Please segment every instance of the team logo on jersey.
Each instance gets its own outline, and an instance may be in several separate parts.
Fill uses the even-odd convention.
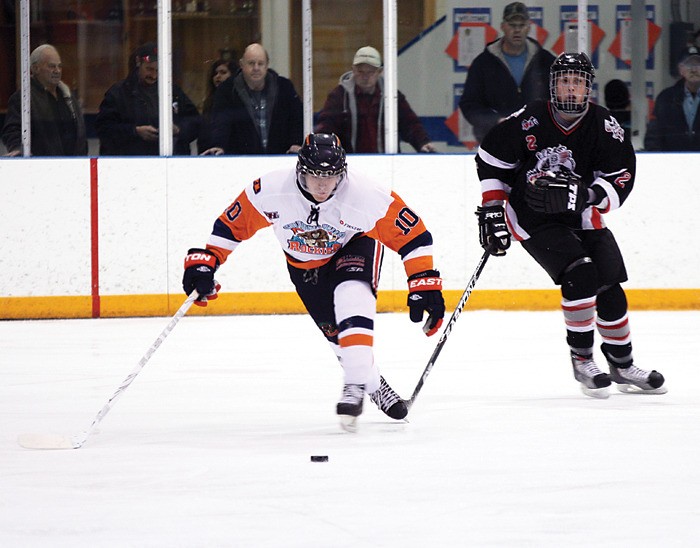
[[[274,211],[268,212],[269,211],[264,211],[264,215],[269,219],[267,220],[273,221],[279,219],[279,213],[278,211]]]
[[[539,125],[539,121],[533,116],[532,116],[526,120],[521,121],[521,127],[523,131],[527,131],[538,125]]]
[[[624,138],[624,130],[613,116],[611,116],[610,119],[606,119],[604,122],[604,127],[607,132],[611,133],[613,138],[623,142]]]
[[[341,241],[345,234],[326,224],[319,226],[310,225],[299,221],[297,221],[283,227],[292,231],[292,236],[288,241],[288,250],[315,255],[334,255],[341,247]]]
[[[560,171],[562,167],[575,173],[576,163],[573,157],[573,153],[564,145],[559,145],[555,147],[549,147],[537,152],[535,155],[537,163],[533,169],[527,171],[527,178],[528,182],[533,183],[538,178],[546,175],[546,172],[556,172]]]
[[[253,182],[253,190],[255,194],[258,194],[261,190],[261,179],[259,178]]]

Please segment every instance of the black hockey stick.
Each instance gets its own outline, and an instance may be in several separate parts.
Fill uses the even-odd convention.
[[[484,268],[490,253],[486,250],[481,257],[474,272],[455,309],[446,325],[422,375],[410,399],[406,401],[406,406],[410,409],[434,365],[454,325],[466,304],[474,288],[476,283]]]
[[[131,372],[122,382],[118,388],[97,414],[89,427],[82,432],[71,437],[53,434],[20,434],[17,439],[20,446],[30,449],[77,449],[81,448],[98,425],[110,410],[116,401],[134,380],[161,344],[179,321],[187,312],[199,295],[195,289],[187,298],[158,337]]]

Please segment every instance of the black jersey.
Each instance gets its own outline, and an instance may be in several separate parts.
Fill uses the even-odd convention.
[[[630,193],[634,183],[636,160],[633,147],[625,138],[623,129],[606,108],[590,103],[587,113],[572,127],[567,130],[555,120],[551,103],[538,101],[529,104],[492,129],[485,137],[476,154],[477,172],[481,182],[483,203],[504,200],[510,231],[517,240],[526,240],[540,225],[555,222],[577,229],[599,229],[605,227],[601,214],[620,207]],[[551,215],[537,213],[528,207],[524,199],[525,186],[547,171],[557,172],[563,167],[579,175],[588,187],[594,189],[598,200],[579,214],[566,213]]]

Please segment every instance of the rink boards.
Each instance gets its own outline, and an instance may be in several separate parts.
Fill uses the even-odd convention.
[[[295,156],[264,157],[44,159],[5,159],[0,164],[2,246],[0,250],[0,318],[101,317],[165,315],[172,314],[185,299],[181,288],[182,264],[187,248],[204,246],[215,219],[247,184],[269,170],[295,166]],[[700,169],[700,154],[638,154],[636,188],[623,208],[604,216],[624,253],[630,278],[626,286],[633,309],[700,309],[700,271],[693,236],[700,231],[696,215],[700,199],[694,180]],[[435,260],[444,278],[448,306],[456,304],[481,254],[474,210],[481,197],[472,154],[448,155],[406,155],[352,156],[348,160],[358,169],[387,182],[422,216],[434,237]],[[287,275],[282,252],[269,230],[264,230],[240,246],[217,274],[223,293],[217,302],[196,314],[297,313],[303,311]],[[524,309],[545,310],[559,307],[559,295],[546,275],[516,243],[505,258],[491,258],[469,303],[470,308]],[[379,290],[379,310],[398,311],[405,307],[405,274],[398,256],[387,250]]]

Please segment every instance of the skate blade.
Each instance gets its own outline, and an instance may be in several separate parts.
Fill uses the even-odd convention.
[[[608,387],[596,388],[597,389],[590,388],[586,386],[582,383],[580,383],[580,387],[582,392],[586,395],[593,398],[600,399],[608,399],[609,395]]]
[[[630,384],[621,383],[616,385],[619,392],[627,394],[647,394],[651,395],[658,394],[664,394],[668,391],[666,387],[662,385],[662,386],[655,389],[646,389]]]
[[[341,428],[346,431],[352,433],[357,432],[357,417],[349,415],[339,415],[340,423]]]

